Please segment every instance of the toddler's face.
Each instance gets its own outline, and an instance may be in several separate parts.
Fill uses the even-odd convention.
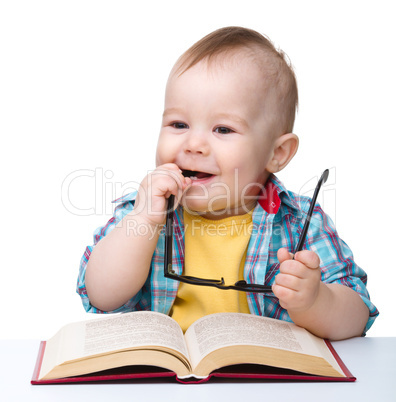
[[[266,95],[263,75],[256,64],[248,58],[231,57],[230,61],[220,66],[215,62],[208,65],[205,59],[180,75],[171,74],[166,90],[164,115],[158,143],[156,159],[157,166],[167,163],[175,163],[180,169],[194,171],[195,178],[192,185],[183,196],[182,204],[189,209],[197,212],[211,219],[219,219],[227,216],[245,213],[256,205],[255,199],[269,175],[268,165],[273,155],[274,144],[275,140],[273,119],[271,115],[271,102]]]

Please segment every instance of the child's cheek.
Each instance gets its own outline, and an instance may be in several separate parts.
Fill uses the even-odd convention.
[[[160,136],[160,137],[157,144],[156,155],[156,165],[157,167],[166,163],[172,162],[170,146],[167,140],[162,136]]]

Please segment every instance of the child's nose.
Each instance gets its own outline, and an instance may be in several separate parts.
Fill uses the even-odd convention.
[[[208,142],[204,133],[197,131],[190,130],[186,136],[186,140],[184,146],[184,152],[190,154],[194,154],[207,155],[209,152],[209,146]]]

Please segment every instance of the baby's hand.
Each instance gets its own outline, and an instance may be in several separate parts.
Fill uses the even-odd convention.
[[[184,190],[191,184],[191,179],[183,176],[181,171],[177,165],[172,163],[168,163],[157,167],[154,171],[150,172],[142,181],[140,185],[134,209],[135,213],[140,215],[140,217],[149,223],[154,225],[164,223],[165,219],[165,213],[167,209],[167,200],[171,194],[175,195],[175,207],[180,199]]]
[[[290,312],[302,312],[307,310],[313,306],[318,296],[320,287],[321,279],[320,260],[316,253],[306,250],[301,251],[296,253],[293,261],[293,257],[285,248],[281,248],[277,253],[280,264],[280,272],[275,278],[275,283],[272,288],[274,294],[279,300],[281,306]]]

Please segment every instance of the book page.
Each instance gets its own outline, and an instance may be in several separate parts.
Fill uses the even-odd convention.
[[[159,313],[142,311],[138,312],[123,314],[119,315],[108,320],[92,320],[86,323],[85,328],[85,333],[84,354],[89,355],[98,354],[126,348],[145,346],[161,346],[177,350],[185,356],[189,356],[184,341],[183,333],[179,325],[172,319],[166,315]]]
[[[323,356],[322,349],[328,349],[322,340],[314,336],[304,329],[299,327],[294,324],[279,320],[253,315],[237,313],[219,313],[207,316],[200,319],[190,326],[185,335],[189,350],[192,366],[196,367],[200,360],[213,351],[220,348],[233,345],[253,345],[270,347],[317,356]]]
[[[44,358],[40,372],[40,378],[54,367],[64,362],[82,358],[92,355],[106,353],[126,348],[150,346],[159,346],[168,348],[178,351],[188,359],[188,353],[181,328],[173,319],[166,315],[154,312],[142,311],[108,316],[102,318],[69,324],[62,328],[54,337],[47,341]]]

